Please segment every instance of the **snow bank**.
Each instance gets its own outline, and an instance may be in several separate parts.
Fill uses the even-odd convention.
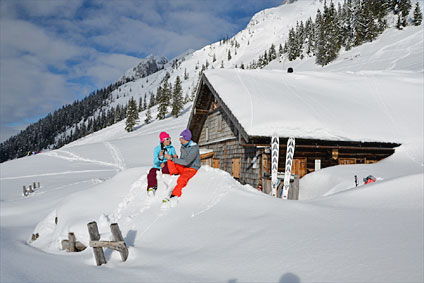
[[[58,215],[59,221],[52,235],[50,245],[37,246],[53,254],[70,255],[58,250],[57,239],[66,238],[68,231],[75,232],[78,240],[88,244],[87,222],[94,220],[98,222],[102,239],[110,240],[109,223],[118,221],[129,248],[129,260],[121,264],[118,252],[107,253],[108,265],[118,274],[125,273],[130,277],[136,273],[142,281],[277,281],[284,277],[297,278],[301,281],[317,281],[328,280],[356,282],[373,280],[377,281],[398,280],[413,281],[422,277],[422,273],[417,273],[422,263],[422,221],[423,174],[417,174],[384,182],[379,182],[319,200],[306,202],[296,201],[283,201],[263,194],[248,186],[242,186],[227,173],[204,165],[183,191],[183,196],[177,206],[168,210],[161,210],[160,200],[167,188],[175,185],[176,177],[160,176],[158,197],[152,201],[147,200],[144,192],[145,180],[135,168],[119,174],[112,179],[87,191],[71,196],[62,203],[36,228],[42,237],[50,236],[53,214]],[[86,265],[95,265],[92,253],[89,249],[76,255]],[[94,207],[93,201],[101,192],[105,195]],[[401,262],[403,267],[394,268]],[[358,265],[358,261],[367,263]]]

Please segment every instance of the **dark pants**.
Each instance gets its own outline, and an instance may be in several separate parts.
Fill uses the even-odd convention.
[[[160,170],[160,169],[155,168],[151,168],[147,176],[148,183],[147,188],[147,189],[158,186],[157,185],[156,172]],[[166,162],[164,167],[162,169],[162,173],[165,174],[170,174],[169,171],[168,167],[168,163]]]

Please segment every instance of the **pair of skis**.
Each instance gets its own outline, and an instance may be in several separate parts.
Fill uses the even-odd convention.
[[[282,199],[288,199],[288,195],[290,187],[290,183],[291,171],[293,163],[293,159],[295,147],[295,139],[292,137],[288,139],[287,146],[286,157],[285,172],[283,188],[283,194]],[[279,140],[278,136],[274,135],[271,140],[271,155],[272,157],[271,161],[272,175],[271,174],[272,182],[272,195],[277,196],[276,192],[278,184],[278,171],[279,149]]]

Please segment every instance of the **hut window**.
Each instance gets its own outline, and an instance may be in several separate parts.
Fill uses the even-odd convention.
[[[338,149],[333,149],[332,152],[332,159],[337,160],[338,159],[338,155],[339,155]]]
[[[223,119],[222,115],[218,115],[217,120],[217,131],[220,132],[223,130],[222,127],[223,123]]]
[[[356,159],[354,158],[340,158],[339,161],[339,165],[345,165],[356,164]]]

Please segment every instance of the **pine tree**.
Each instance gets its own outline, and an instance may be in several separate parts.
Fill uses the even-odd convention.
[[[416,2],[416,5],[413,14],[413,19],[412,21],[413,25],[417,26],[421,25],[423,17],[423,15],[422,13],[418,2]]]
[[[403,28],[403,27],[400,14],[398,14],[398,20],[397,18],[396,28],[400,30],[404,29]]]
[[[376,24],[374,18],[378,17],[374,11],[376,5],[374,1],[372,0],[370,1],[365,1],[363,4],[363,8],[365,15],[364,19],[365,27],[365,32],[364,41],[367,42],[372,42],[378,36],[379,32],[378,26]]]
[[[411,0],[399,0],[399,9],[401,16],[401,23],[403,27],[406,27],[407,25],[407,18],[412,7],[411,2]]]
[[[143,108],[142,97],[140,97],[139,100],[138,110],[139,112],[143,111]]]
[[[296,59],[297,57],[297,45],[298,41],[296,39],[296,34],[294,28],[291,28],[289,31],[288,39],[287,44],[287,53],[289,61],[292,61]]]
[[[224,64],[222,59],[220,68],[224,68]]]
[[[147,109],[147,96],[145,93],[144,97],[143,106],[143,111]]]
[[[156,105],[156,98],[153,92],[150,92],[150,98],[148,107],[154,107],[152,106]]]
[[[400,0],[389,0],[389,6],[391,11],[396,15],[398,15],[399,11],[399,6],[398,8]]]
[[[180,76],[177,76],[173,90],[172,105],[171,115],[177,118],[181,112],[183,108],[184,104],[182,93],[181,81],[179,77]]]
[[[168,79],[163,82],[163,86],[161,92],[160,99],[158,99],[158,102],[159,104],[157,117],[159,120],[163,120],[168,112],[168,106],[170,105],[170,101],[171,95],[168,83]]]
[[[305,31],[306,49],[306,54],[310,56],[313,55],[314,45],[314,37],[315,31],[313,22],[311,16],[306,22],[305,27]]]
[[[120,121],[121,112],[121,108],[119,104],[116,106],[115,113],[115,123]],[[93,121],[91,121],[92,123],[92,128],[93,126]],[[94,132],[94,129],[93,130]]]
[[[305,41],[305,31],[303,21],[301,21],[299,25],[299,23],[297,23],[296,28],[296,36],[297,44],[296,57],[301,57],[299,58],[303,59],[303,45]]]
[[[279,58],[281,58],[282,57],[284,52],[283,49],[282,45],[280,42],[278,54]]]
[[[216,56],[214,52],[213,57],[213,62],[217,61],[216,60]]]
[[[150,105],[147,109],[146,116],[145,120],[144,120],[146,124],[149,124],[152,118],[151,116],[151,112]]]
[[[364,4],[359,0],[355,0],[353,7],[354,11],[353,16],[353,22],[354,46],[358,46],[362,44],[365,40],[366,34],[366,26],[367,22],[366,18],[367,16],[367,12],[364,8]]]
[[[315,25],[315,48],[316,60],[316,64],[323,66],[326,65],[325,54],[325,38],[323,22],[321,11],[318,9],[316,16]]]
[[[131,132],[138,121],[139,119],[136,101],[135,101],[133,97],[131,97],[131,98],[128,105],[127,112],[125,113],[127,113],[126,117],[127,117],[125,130],[126,128],[127,132]]]
[[[352,0],[346,0],[348,1],[344,2],[342,16],[340,26],[341,27],[342,41],[341,45],[345,47],[345,50],[349,50],[353,47],[354,43],[354,15],[353,11]]]
[[[157,102],[154,104],[160,104],[162,100],[162,93],[163,93],[162,89],[162,85],[160,85],[157,89],[156,94],[156,98],[155,102]]]
[[[190,103],[190,99],[189,92],[187,91],[184,98],[184,104],[188,103],[189,101]]]
[[[232,59],[230,50],[228,50],[228,55],[227,58],[229,62],[231,59]]]
[[[271,61],[276,59],[277,57],[276,48],[275,50],[275,46],[273,43],[270,48],[268,53],[269,55],[269,60]]]
[[[184,74],[184,80],[188,80],[189,79],[189,75],[186,70],[186,69],[185,67]]]

